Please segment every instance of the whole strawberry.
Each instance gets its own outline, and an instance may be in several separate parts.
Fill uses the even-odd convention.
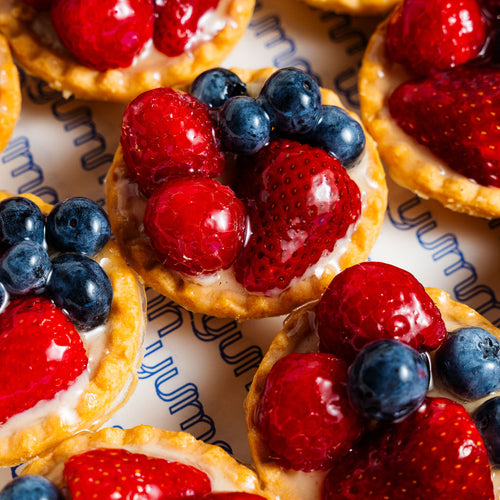
[[[363,500],[372,497],[375,491],[377,499],[405,500],[410,498],[414,500],[491,500],[495,498],[486,449],[474,423],[464,408],[459,404],[445,398],[427,398],[421,408],[399,423],[384,427],[368,436],[327,476],[322,496],[323,500]]]
[[[98,498],[102,500],[129,499],[168,500],[197,499],[211,491],[211,485],[209,477],[202,471],[192,466],[142,454],[130,452],[124,449],[101,448],[88,451],[71,457],[64,465],[64,475],[72,499],[91,500]]]
[[[316,320],[321,350],[332,353],[350,364],[363,346],[374,340],[381,339],[396,339],[418,350],[432,350],[438,347],[446,337],[447,331],[439,310],[423,287],[411,273],[392,265],[381,262],[370,261],[354,265],[335,276],[316,307]]]
[[[153,33],[154,12],[152,0],[128,0],[125,7],[123,0],[53,0],[51,10],[51,17],[53,25],[61,41],[73,56],[82,64],[99,71],[130,66],[134,58],[142,49]]]
[[[356,184],[351,180],[339,161],[321,149],[282,138],[272,141],[255,155],[247,158],[246,165],[240,165],[242,172],[237,191],[247,207],[250,220],[251,233],[235,266],[235,277],[248,291],[265,293],[288,287],[294,278],[300,277],[327,252],[331,252],[339,239],[345,236],[349,228],[358,218],[361,210],[360,191]]]
[[[49,300],[41,296],[18,299],[10,302],[0,316],[0,363],[2,367],[0,375],[0,423],[4,423],[9,418],[32,407],[40,401],[52,399],[58,392],[67,389],[86,368],[88,361],[85,349],[79,334],[63,312]]]
[[[158,88],[141,94],[128,105],[124,114],[120,139],[124,159],[131,177],[136,180],[143,192],[149,195],[157,187],[170,178],[190,175],[206,177],[216,177],[222,173],[225,163],[224,156],[216,140],[214,124],[210,116],[208,107],[202,104],[188,94],[168,88]]]
[[[392,61],[403,64],[408,70],[418,75],[427,75],[433,72],[448,69],[464,63],[476,57],[480,52],[486,40],[486,21],[476,0],[405,0],[394,11],[390,17],[387,25],[386,42],[387,54]]]
[[[497,123],[500,112],[500,68],[472,67],[462,66],[455,69],[433,75],[422,80],[406,82],[396,89],[391,96],[388,104],[391,115],[402,129],[420,143],[425,145],[438,157],[447,163],[452,169],[483,186],[500,187],[500,128]]]

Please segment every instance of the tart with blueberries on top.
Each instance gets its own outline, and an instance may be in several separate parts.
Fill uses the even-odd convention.
[[[2,370],[0,377],[0,466],[13,466],[38,455],[77,432],[99,427],[125,402],[135,387],[137,379],[136,370],[141,360],[145,319],[143,290],[134,273],[130,270],[110,236],[110,227],[107,215],[95,202],[83,197],[69,198],[53,206],[32,195],[12,195],[0,192],[0,354]]]
[[[386,21],[382,22],[372,36],[364,56],[359,78],[360,101],[363,122],[377,142],[381,156],[391,177],[399,184],[426,198],[435,199],[452,210],[480,217],[491,218],[500,216],[500,128],[498,124],[498,114],[500,110],[500,39],[500,11],[498,2],[486,0],[462,0],[451,2],[443,0],[404,0],[393,11]]]
[[[355,265],[337,274],[320,300],[296,310],[285,320],[283,330],[276,336],[257,371],[245,402],[249,441],[253,460],[265,490],[279,498],[290,500],[364,500],[368,498],[399,500],[410,498],[422,500],[499,500],[500,429],[500,331],[472,308],[452,300],[445,291],[423,287],[411,273],[386,263],[371,261]]]
[[[385,212],[387,193],[383,169],[373,142],[356,118],[342,108],[336,95],[331,91],[319,88],[315,80],[298,69],[231,70],[215,68],[198,75],[188,93],[168,88],[157,89],[142,94],[128,105],[122,123],[121,143],[106,179],[106,197],[113,232],[127,260],[146,284],[190,310],[222,317],[245,319],[284,314],[300,304],[319,297],[335,274],[341,269],[365,259],[377,237]]]
[[[141,425],[130,429],[106,428],[94,433],[88,432],[76,435],[30,463],[24,468],[21,475],[6,485],[0,493],[0,499],[4,500],[36,497],[53,500],[89,500],[97,498],[101,500],[130,499],[157,500],[177,500],[183,498],[202,500],[268,500],[272,498],[261,491],[259,481],[255,473],[237,461],[220,447],[198,440],[188,433],[162,430],[149,426]],[[20,497],[23,492],[27,497]]]
[[[8,39],[17,62],[29,73],[44,80],[52,87],[68,95],[72,94],[79,98],[105,101],[128,102],[143,91],[161,86],[173,86],[191,82],[196,74],[221,62],[229,53],[242,36],[253,12],[254,0],[120,0],[4,0],[0,12],[0,30]]]

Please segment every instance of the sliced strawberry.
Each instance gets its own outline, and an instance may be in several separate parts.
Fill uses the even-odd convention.
[[[192,466],[142,454],[130,452],[124,449],[102,448],[88,451],[71,457],[64,465],[64,474],[72,499],[91,500],[98,498],[102,500],[129,499],[167,500],[198,499],[203,495],[211,491],[211,485],[209,477],[202,471]]]
[[[265,293],[288,287],[294,277],[300,277],[327,252],[331,252],[337,241],[345,235],[349,227],[358,219],[361,210],[360,191],[356,184],[351,180],[339,161],[320,149],[286,139],[276,139],[254,156],[247,158],[247,164],[239,166],[243,172],[237,191],[247,207],[250,219],[251,234],[235,266],[236,279],[249,291]]]
[[[48,299],[39,296],[18,299],[11,302],[0,316],[0,365],[2,369],[0,373],[0,423],[4,423],[9,418],[32,407],[40,401],[52,399],[57,393],[68,388],[87,367],[88,359],[80,336],[65,314]]]
[[[500,68],[470,67],[462,66],[455,69],[433,75],[423,80],[411,81],[403,84],[394,91],[389,100],[389,108],[391,115],[402,129],[420,143],[425,145],[437,156],[447,163],[452,169],[484,186],[500,187],[500,127],[497,120],[500,115]]]
[[[391,60],[402,64],[410,71],[418,75],[426,75],[436,71],[444,70],[464,63],[474,58],[478,55],[486,40],[486,21],[476,0],[406,0],[394,10],[388,21],[386,37],[386,46],[388,55]]]
[[[401,422],[385,427],[366,437],[361,444],[336,467],[328,475],[324,485],[323,500],[348,500],[372,498],[375,491],[377,499],[405,500],[410,498],[416,500],[491,500],[495,499],[486,449],[474,423],[464,408],[459,404],[445,398],[428,398],[419,409]]]

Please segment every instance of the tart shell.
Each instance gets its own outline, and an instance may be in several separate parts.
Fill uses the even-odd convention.
[[[384,14],[390,10],[400,0],[303,0],[308,4],[314,7],[329,11],[333,11],[339,14],[347,14],[357,16],[368,16]]]

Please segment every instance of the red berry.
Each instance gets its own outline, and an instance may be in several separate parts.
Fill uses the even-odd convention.
[[[366,437],[326,478],[322,500],[364,500],[368,498],[399,500],[415,499],[422,500],[495,500],[486,449],[474,423],[464,408],[459,404],[445,398],[428,398],[418,410],[399,423],[387,426]]]
[[[350,364],[363,346],[373,340],[389,338],[401,341],[418,350],[432,350],[438,347],[446,337],[447,331],[439,310],[418,280],[410,273],[393,265],[373,261],[354,265],[335,276],[316,307],[316,318],[321,350],[336,355]]]
[[[82,64],[99,71],[130,66],[134,58],[141,50],[147,41],[152,38],[154,15],[153,4],[151,0],[53,0],[51,12],[52,23],[61,41],[77,60]]]
[[[395,90],[389,100],[389,109],[392,117],[406,133],[428,148],[457,172],[485,186],[500,187],[500,128],[497,123],[500,112],[500,70],[496,68],[462,67],[436,74],[423,80],[406,82]]]
[[[276,462],[287,469],[310,471],[329,468],[340,460],[348,451],[360,436],[363,430],[360,418],[349,403],[347,392],[347,365],[341,360],[325,353],[293,353],[276,361],[267,377],[258,408],[257,425],[260,435]]]
[[[160,260],[168,267],[180,272],[190,275],[213,272],[230,267],[243,245],[246,227],[246,215],[244,206],[230,188],[213,179],[199,178],[179,178],[168,182],[154,192],[148,201],[144,218],[145,229]]]
[[[474,58],[478,55],[486,40],[486,22],[482,15],[480,7],[475,0],[406,0],[395,9],[388,22],[386,37],[386,46],[389,58],[393,61],[403,64],[407,69],[418,75],[426,75],[436,71],[444,70],[464,63]]]
[[[149,194],[158,186],[170,178],[191,175],[206,177],[216,177],[222,173],[225,163],[224,156],[216,140],[214,124],[210,116],[208,108],[186,93],[167,88],[158,88],[144,93],[135,98],[126,108],[122,124],[121,141],[124,159],[131,177],[135,179],[144,193]]]
[[[332,251],[337,241],[345,235],[349,227],[358,219],[361,209],[360,193],[356,184],[351,180],[339,161],[321,149],[286,139],[277,139],[249,158],[241,176],[239,191],[242,200],[246,204],[250,219],[251,234],[235,266],[236,279],[249,291],[264,293],[288,287],[294,277],[300,277],[327,252]]]
[[[0,423],[4,423],[9,418],[32,407],[40,401],[52,399],[57,393],[68,388],[86,368],[88,363],[86,352],[79,334],[64,313],[48,299],[40,296],[23,298],[12,301],[0,315],[0,367]]]
[[[97,498],[104,500],[146,498],[153,500],[164,500],[197,499],[212,489],[209,477],[202,471],[192,466],[142,454],[130,452],[124,449],[116,449],[108,448],[91,450],[71,457],[64,465],[64,476],[67,482],[71,498],[82,500],[92,500]]]

